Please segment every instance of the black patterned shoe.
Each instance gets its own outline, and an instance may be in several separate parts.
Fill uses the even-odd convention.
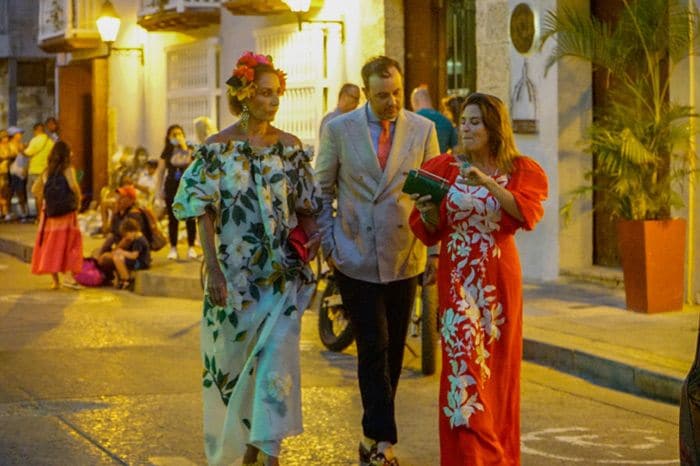
[[[389,460],[385,457],[383,453],[375,451],[371,455],[369,466],[399,466],[399,463],[396,457]]]
[[[370,466],[371,462],[372,455],[376,452],[376,443],[368,450],[361,440],[360,441],[358,450],[359,454],[360,466]]]

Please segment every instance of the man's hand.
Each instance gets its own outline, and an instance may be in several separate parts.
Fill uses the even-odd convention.
[[[438,256],[428,256],[428,260],[426,266],[426,268],[423,274],[423,281],[422,285],[427,286],[435,284],[437,280]]]

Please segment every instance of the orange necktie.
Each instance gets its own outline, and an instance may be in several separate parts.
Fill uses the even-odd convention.
[[[382,130],[379,136],[378,142],[377,155],[380,166],[383,171],[386,165],[391,148],[390,120],[379,120],[382,127]]]

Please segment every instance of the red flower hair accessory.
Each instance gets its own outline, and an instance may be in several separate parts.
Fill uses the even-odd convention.
[[[279,79],[282,94],[286,88],[286,74],[281,70],[275,69],[273,64],[272,59],[269,55],[255,54],[250,51],[246,51],[238,60],[230,78],[226,82],[229,88],[229,94],[236,97],[240,101],[253,96],[255,93],[255,87],[256,68],[261,65],[265,65],[273,68]]]

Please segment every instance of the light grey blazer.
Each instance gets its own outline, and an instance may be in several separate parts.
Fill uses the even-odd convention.
[[[365,106],[339,116],[328,122],[323,131],[315,167],[323,198],[323,207],[319,221],[322,232],[322,251],[325,257],[330,253],[340,272],[352,278],[375,283],[384,283],[414,277],[424,271],[426,260],[426,248],[412,233],[407,222],[413,203],[408,195],[400,192],[409,169],[420,167],[424,162],[440,154],[434,123],[412,112],[401,110],[396,121],[391,150],[385,170],[381,169],[371,141]],[[333,215],[334,200],[337,208]]]

